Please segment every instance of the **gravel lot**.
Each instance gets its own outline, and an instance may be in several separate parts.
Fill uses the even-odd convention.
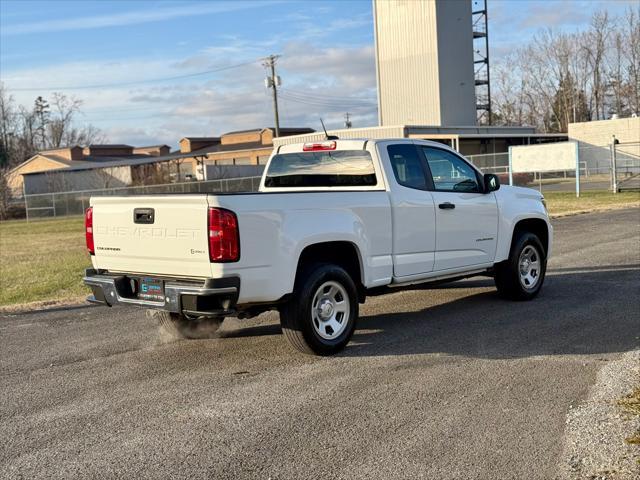
[[[512,303],[498,299],[490,279],[472,279],[439,288],[400,292],[370,299],[362,309],[362,318],[352,344],[339,356],[330,358],[305,357],[292,351],[281,336],[275,313],[248,321],[226,320],[222,339],[163,343],[154,324],[139,310],[95,307],[0,317],[0,476],[4,478],[175,477],[304,479],[309,478],[501,478],[550,479],[562,472],[567,413],[587,399],[600,369],[640,344],[640,209],[562,218],[555,221],[556,239],[549,275],[540,297],[531,303]]]
[[[567,417],[567,426],[565,432],[565,449],[564,454],[565,466],[564,477],[571,480],[587,479],[592,480],[640,479],[640,446],[621,441],[640,433],[640,416],[628,412],[618,404],[619,400],[640,386],[640,350],[634,350],[609,363],[599,371],[594,385],[587,400],[578,407],[571,410]]]

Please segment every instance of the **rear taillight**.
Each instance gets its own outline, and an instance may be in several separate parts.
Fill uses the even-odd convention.
[[[239,260],[240,252],[238,224],[236,215],[231,211],[220,208],[209,208],[208,213],[209,256],[211,262],[234,262]]]
[[[316,151],[335,150],[337,145],[335,141],[324,141],[326,142],[306,143],[303,146],[303,151]]]
[[[85,226],[86,246],[91,256],[95,254],[94,240],[93,233],[93,212],[92,207],[88,207],[85,212]]]

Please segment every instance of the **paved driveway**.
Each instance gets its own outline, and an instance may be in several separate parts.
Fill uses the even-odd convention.
[[[0,472],[1,478],[174,477],[305,479],[310,478],[553,478],[561,451],[566,412],[585,397],[599,367],[640,343],[640,213],[638,209],[557,219],[555,252],[543,293],[532,303],[511,303],[498,298],[489,279],[473,279],[438,288],[400,292],[367,300],[353,342],[340,356],[329,358],[306,357],[291,350],[280,334],[277,315],[271,313],[246,322],[226,320],[222,339],[163,343],[151,321],[137,310],[94,307],[0,318]]]

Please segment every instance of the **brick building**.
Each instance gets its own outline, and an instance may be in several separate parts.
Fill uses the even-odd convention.
[[[181,154],[194,154],[193,158],[185,158],[182,163],[181,170],[192,172],[199,179],[205,179],[205,165],[265,165],[272,151],[275,128],[268,127],[249,130],[235,131],[223,134],[219,137],[184,137],[179,142]],[[314,129],[306,128],[279,128],[280,137],[313,133]]]

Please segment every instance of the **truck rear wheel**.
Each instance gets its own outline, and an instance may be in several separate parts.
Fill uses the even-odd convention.
[[[152,318],[156,319],[162,332],[175,339],[204,339],[213,338],[224,320],[217,318],[204,318],[190,319],[180,314],[158,310],[147,310],[147,315]]]
[[[281,324],[284,335],[294,348],[306,354],[329,355],[334,354],[345,347],[353,334],[358,313],[358,299],[356,287],[352,279],[344,269],[336,265],[328,264],[316,264],[305,269],[299,276],[291,300],[282,307],[280,312]]]
[[[502,297],[514,300],[531,300],[537,296],[544,281],[546,270],[546,256],[544,248],[536,235],[529,232],[521,232],[515,239],[511,249],[509,258],[495,266],[495,282],[498,292]]]

